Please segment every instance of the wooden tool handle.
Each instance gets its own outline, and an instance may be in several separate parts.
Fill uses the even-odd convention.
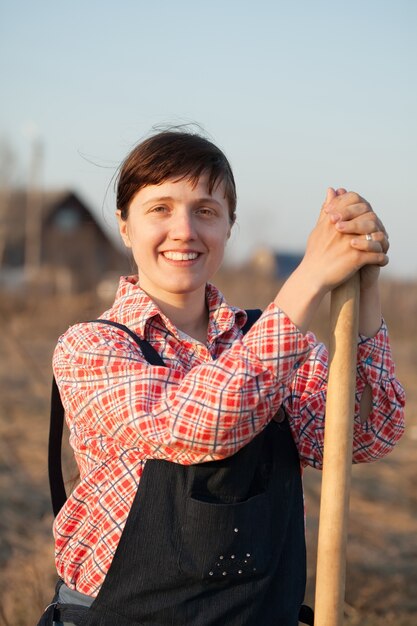
[[[323,468],[319,525],[315,609],[315,626],[341,626],[343,622],[343,612],[345,588],[346,548],[352,456],[353,422],[356,380],[356,365],[359,307],[359,273],[334,290],[331,296],[330,325],[329,374],[326,407]]]

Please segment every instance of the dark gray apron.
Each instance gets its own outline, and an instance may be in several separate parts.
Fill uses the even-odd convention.
[[[217,461],[186,466],[162,460],[148,460],[146,465],[123,532],[109,570],[97,597],[91,606],[74,620],[80,626],[274,626],[297,626],[305,589],[306,567],[303,498],[299,457],[286,419],[280,423],[273,421],[247,445],[231,457]],[[164,363],[148,343],[146,358],[152,364]]]

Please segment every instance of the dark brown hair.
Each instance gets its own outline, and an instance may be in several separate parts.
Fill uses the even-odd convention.
[[[180,180],[186,178],[196,185],[202,173],[208,173],[208,190],[210,194],[217,184],[223,183],[225,187],[225,197],[228,203],[231,224],[235,221],[236,201],[236,191],[234,177],[229,163],[226,157],[220,149],[207,139],[195,133],[173,130],[167,130],[154,135],[137,145],[121,164],[119,173],[116,181],[117,187],[117,209],[120,210],[122,219],[126,220],[128,216],[129,206],[133,198],[140,189],[148,185],[158,185],[169,179]]]

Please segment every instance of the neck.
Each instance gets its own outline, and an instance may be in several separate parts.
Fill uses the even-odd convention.
[[[178,329],[203,343],[207,341],[208,320],[209,316],[205,296],[205,285],[198,293],[186,294],[171,294],[166,298],[159,296],[155,296],[149,293],[150,296],[160,309]]]

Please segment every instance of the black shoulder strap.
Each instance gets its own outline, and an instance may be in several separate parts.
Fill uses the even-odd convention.
[[[136,342],[141,350],[144,357],[148,363],[152,365],[166,366],[163,360],[159,354],[151,344],[146,340],[142,339],[135,333],[131,329],[124,325],[110,320],[102,319],[98,319],[96,320],[92,320],[93,322],[102,323],[116,327],[130,335],[132,339]]]
[[[64,504],[67,498],[63,479],[61,458],[62,448],[62,441],[64,417],[64,410],[55,378],[53,378],[52,384],[50,418],[50,425],[48,449],[48,468],[52,507],[55,517]],[[152,345],[146,340],[140,338],[131,329],[124,325],[110,320],[102,319],[97,319],[90,322],[107,324],[118,328],[131,336],[138,345],[141,350],[144,357],[149,364],[163,366],[165,365],[164,361]],[[257,309],[255,310],[246,310],[248,317],[246,322],[242,329],[244,335],[259,317],[262,312]]]
[[[52,384],[50,414],[50,423],[48,447],[48,471],[52,507],[55,518],[67,498],[63,479],[61,458],[62,446],[62,440],[64,417],[64,410],[55,378],[53,377]]]

